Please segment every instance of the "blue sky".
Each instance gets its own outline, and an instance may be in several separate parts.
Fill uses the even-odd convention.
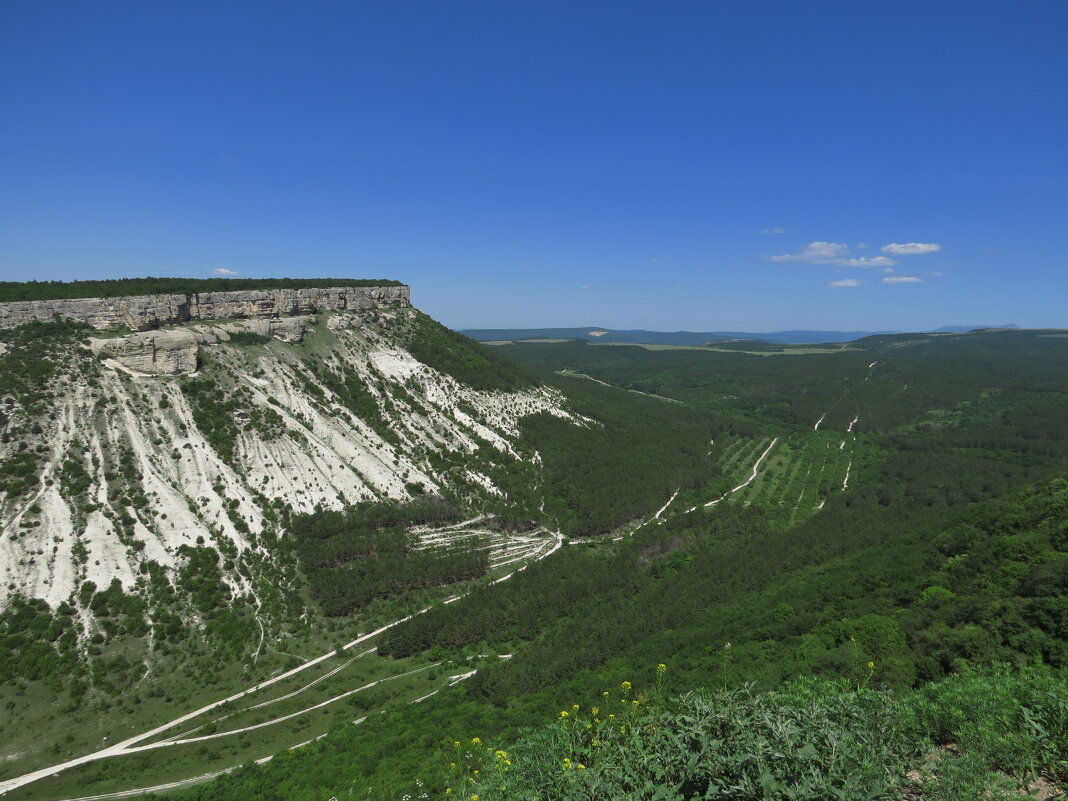
[[[763,2],[601,2],[392,0],[388,2],[51,2],[7,0],[0,5],[0,273],[4,280],[189,275],[393,277],[411,284],[415,304],[451,327],[590,325],[668,330],[921,329],[955,323],[1067,327],[1068,143],[1068,2]]]

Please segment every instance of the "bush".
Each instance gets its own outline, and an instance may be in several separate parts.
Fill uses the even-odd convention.
[[[1050,674],[999,669],[982,674],[958,675],[902,695],[851,686],[843,681],[801,680],[767,693],[756,693],[751,686],[736,690],[693,692],[660,704],[658,692],[634,701],[625,682],[622,693],[605,693],[599,703],[585,710],[576,705],[560,712],[557,720],[524,736],[506,750],[463,746],[447,781],[484,801],[503,799],[586,801],[608,798],[645,799],[730,799],[734,801],[842,800],[900,798],[911,770],[920,769],[923,798],[933,801],[965,801],[1020,797],[1019,786],[1037,774],[1063,782],[1068,761],[1068,684]]]

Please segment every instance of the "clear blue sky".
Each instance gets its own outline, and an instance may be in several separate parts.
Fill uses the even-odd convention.
[[[393,277],[411,284],[415,304],[451,327],[583,325],[671,330],[920,329],[953,323],[1068,327],[1068,46],[1068,2],[728,1],[391,0],[387,2],[53,2],[6,0],[0,6],[0,277],[6,280],[188,275]]]

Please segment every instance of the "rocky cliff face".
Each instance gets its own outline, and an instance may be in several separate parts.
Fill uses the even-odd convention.
[[[395,334],[420,314],[415,309],[387,307],[356,313],[250,319],[183,326],[90,340],[95,357],[75,342],[67,346],[66,366],[51,380],[0,393],[0,463],[28,462],[29,479],[19,491],[0,492],[0,610],[14,595],[44,599],[54,608],[88,581],[103,589],[117,578],[125,592],[144,592],[145,577],[158,568],[171,577],[188,561],[182,546],[216,548],[233,594],[250,593],[262,601],[278,581],[273,544],[280,532],[277,510],[341,509],[362,501],[411,499],[425,493],[473,499],[501,496],[494,477],[508,465],[537,464],[538,457],[521,442],[520,419],[543,412],[586,425],[567,410],[560,392],[536,386],[511,392],[475,390],[413,358]],[[244,332],[271,338],[263,342],[232,336]],[[244,300],[228,299],[230,313]],[[177,376],[196,371],[196,379]]]
[[[315,317],[310,315],[292,317],[242,320],[214,325],[136,332],[113,338],[91,338],[89,344],[93,352],[111,362],[110,366],[145,375],[178,375],[195,373],[198,367],[200,346],[228,342],[232,334],[244,332],[275,338],[287,343],[296,344],[302,342],[308,326],[315,324]],[[359,316],[346,313],[343,325],[347,329],[360,324]]]
[[[376,308],[410,306],[410,289],[406,286],[378,286],[265,290],[138,296],[97,299],[67,299],[0,303],[0,328],[7,328],[33,321],[51,321],[55,316],[86,323],[97,329],[129,328],[138,331],[148,331],[167,325],[192,321],[232,318],[247,319],[265,319],[314,314],[320,311],[358,311]]]

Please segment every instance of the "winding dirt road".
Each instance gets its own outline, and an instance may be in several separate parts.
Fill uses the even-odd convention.
[[[157,727],[104,748],[60,763],[0,782],[0,796],[16,789],[66,770],[102,759],[240,733],[246,729],[186,739],[172,739],[141,745],[146,741],[228,703],[237,701],[300,673],[335,656],[336,651],[331,650],[298,666],[240,692],[187,713]],[[431,606],[389,623],[342,646],[343,650],[349,650],[418,615],[430,610]],[[221,775],[221,772],[177,783],[125,793],[112,793],[87,798],[119,798],[129,794],[175,788],[190,783]],[[378,683],[373,683],[348,692],[305,710],[248,728],[257,728],[279,722],[335,701]],[[559,532],[554,532],[554,545],[535,557],[533,561],[546,558],[561,547],[563,539]],[[524,566],[491,582],[498,583],[525,569]],[[443,602],[448,603],[464,596],[456,596]],[[297,693],[320,680],[316,679]],[[258,705],[265,706],[273,701]]]

